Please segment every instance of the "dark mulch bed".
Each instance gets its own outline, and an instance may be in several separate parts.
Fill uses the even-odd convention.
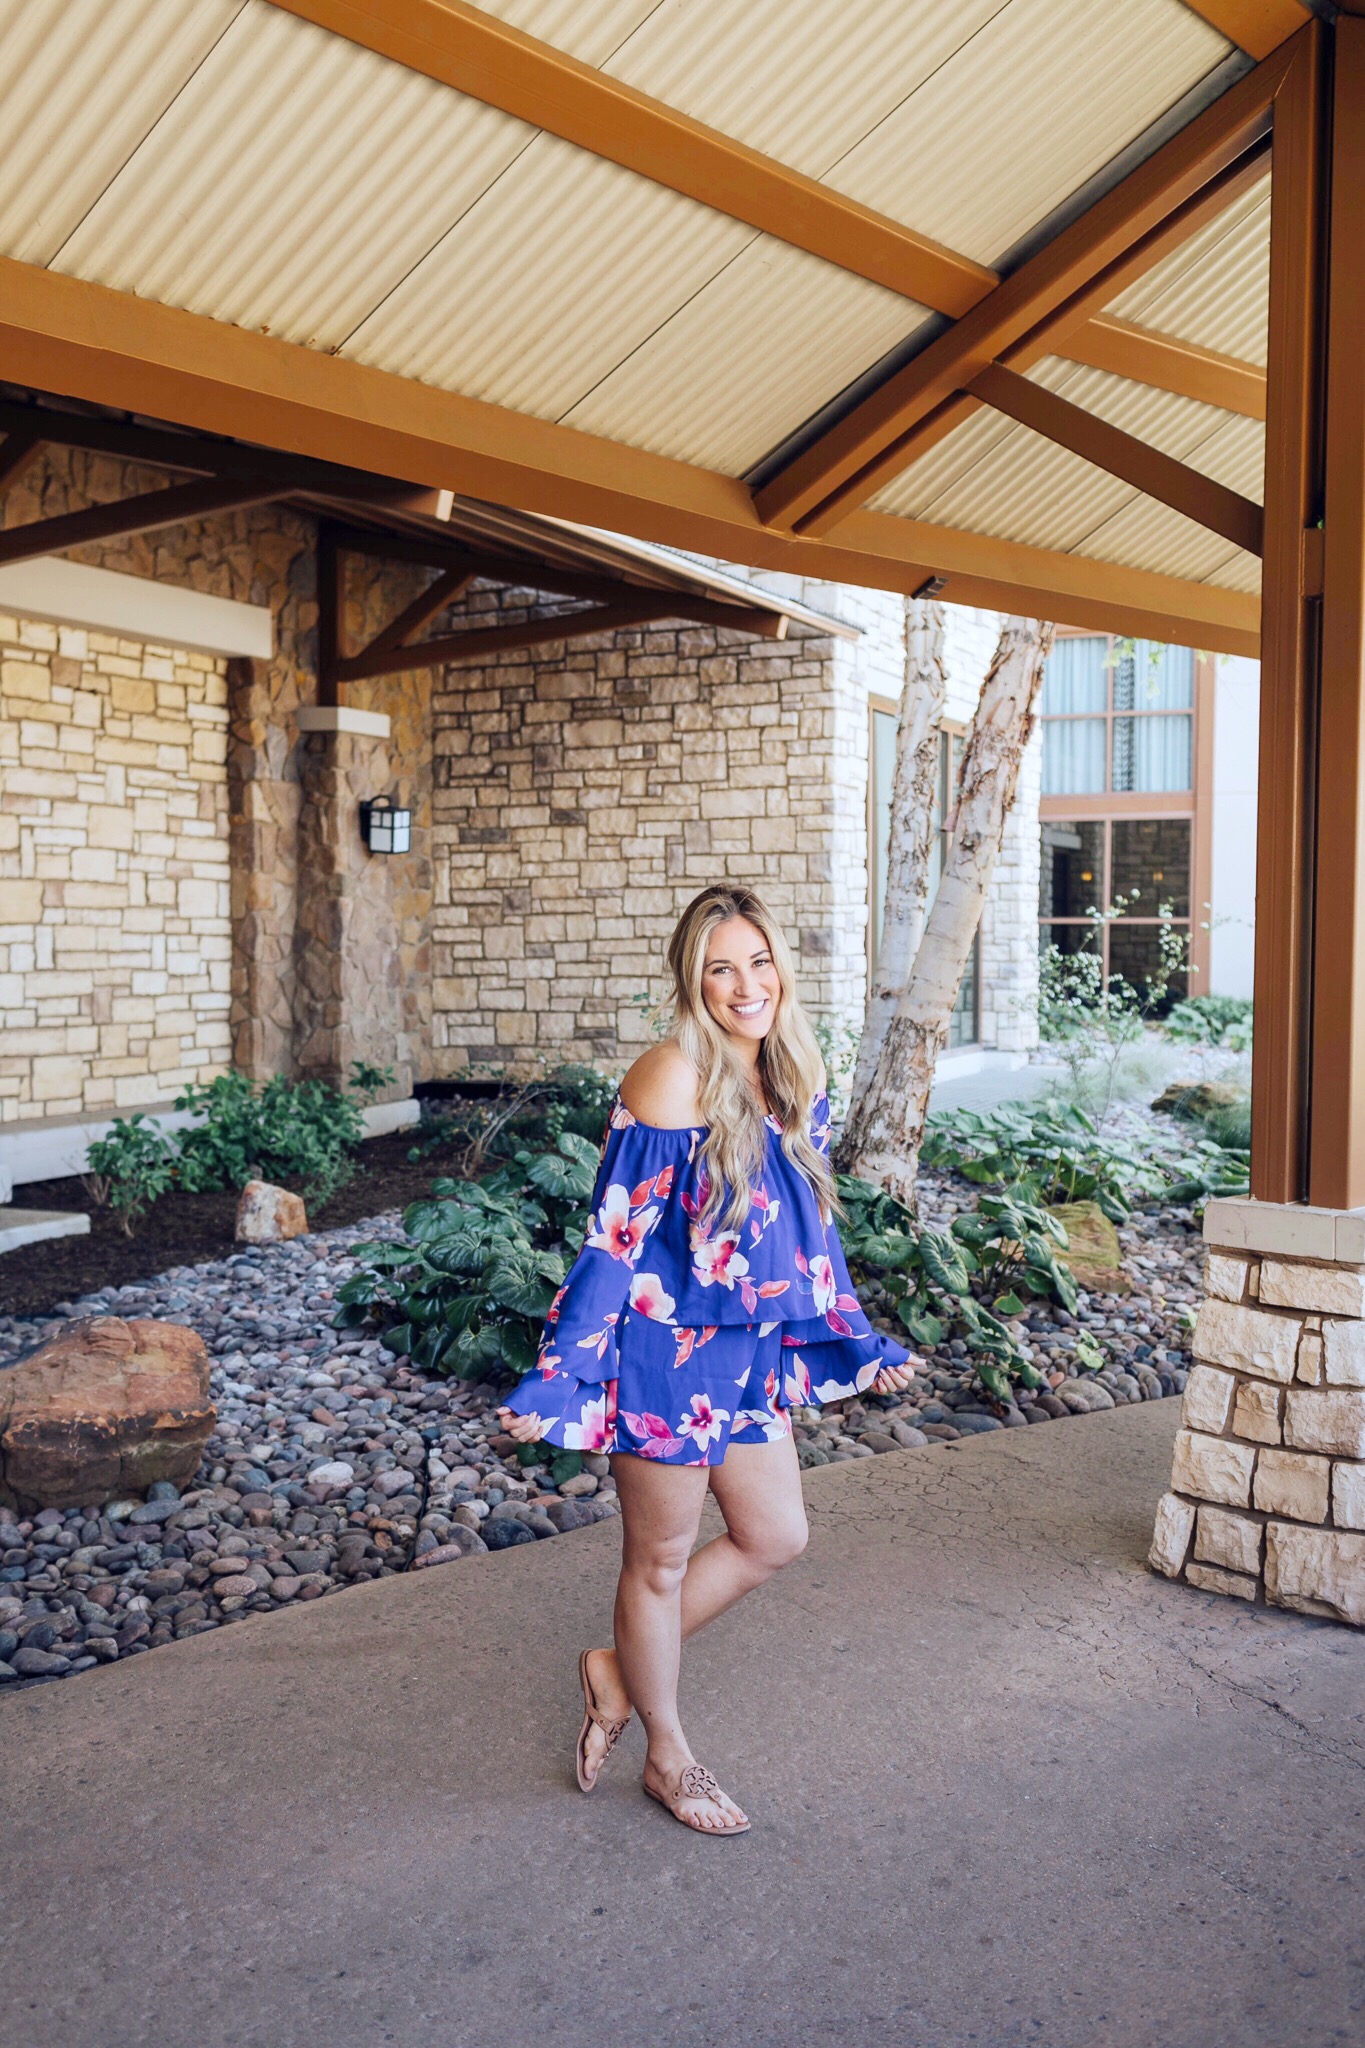
[[[81,1179],[75,1178],[20,1185],[15,1192],[16,1207],[87,1211],[91,1216],[91,1235],[38,1242],[0,1256],[0,1315],[32,1315],[100,1288],[147,1279],[176,1266],[223,1258],[231,1254],[237,1198],[235,1192],[164,1196],[144,1217],[129,1240],[109,1213],[95,1208]],[[454,1169],[454,1153],[441,1149],[428,1152],[417,1163],[408,1159],[418,1134],[410,1129],[367,1141],[361,1150],[361,1169],[352,1183],[308,1216],[312,1229],[329,1230],[396,1208],[429,1193],[433,1179]]]

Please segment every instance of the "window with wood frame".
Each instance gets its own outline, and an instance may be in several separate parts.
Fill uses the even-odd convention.
[[[880,947],[886,891],[892,791],[899,710],[894,702],[878,697],[870,698],[868,857],[869,896],[868,969],[870,981]],[[947,723],[940,730],[926,906],[926,913],[934,898],[952,840],[951,825],[955,787],[965,742],[965,731]],[[950,1022],[948,1044],[954,1047],[977,1043],[980,1033],[980,933],[975,937]]]
[[[1042,695],[1043,759],[1039,936],[1042,949],[1054,944],[1065,953],[1100,948],[1106,976],[1117,974],[1140,986],[1158,973],[1162,909],[1189,935],[1194,988],[1205,986],[1207,967],[1207,906],[1210,858],[1212,663],[1189,649],[1070,632],[1058,635],[1046,669]],[[1087,913],[1121,904],[1125,914],[1097,932]],[[1190,992],[1190,976],[1173,979],[1169,1000]]]

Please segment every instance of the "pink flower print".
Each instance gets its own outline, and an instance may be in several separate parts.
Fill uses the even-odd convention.
[[[712,1241],[693,1234],[693,1273],[702,1286],[718,1284],[733,1292],[736,1281],[749,1272],[748,1262],[739,1252],[737,1234],[726,1234]]]
[[[692,1395],[690,1402],[691,1415],[685,1414],[680,1418],[678,1429],[693,1440],[702,1453],[708,1444],[719,1440],[723,1423],[729,1419],[729,1411],[713,1408],[709,1396],[704,1393]]]
[[[787,1406],[810,1406],[811,1386],[809,1372],[803,1360],[797,1354],[787,1365],[784,1375],[784,1393]]]
[[[638,1256],[644,1240],[658,1219],[658,1208],[648,1208],[637,1214],[632,1214],[629,1191],[621,1184],[612,1184],[608,1188],[596,1220],[596,1228],[586,1240],[588,1246],[603,1250],[633,1266]]]
[[[813,1290],[813,1306],[817,1315],[824,1315],[835,1306],[837,1295],[837,1284],[831,1259],[822,1253],[810,1261],[809,1272]]]
[[[676,1301],[664,1289],[658,1275],[645,1273],[633,1275],[631,1282],[629,1300],[631,1307],[649,1319],[667,1323],[671,1320]]]
[[[563,1432],[564,1448],[590,1452],[599,1452],[614,1447],[614,1432],[608,1419],[608,1398],[605,1391],[600,1398],[585,1401],[579,1422],[565,1422]]]
[[[649,1412],[638,1414],[627,1412],[622,1416],[625,1424],[637,1440],[637,1454],[649,1458],[666,1458],[684,1447],[684,1437],[673,1435],[663,1417]]]
[[[695,1348],[711,1340],[716,1334],[719,1326],[683,1327],[674,1326],[676,1354],[673,1363],[675,1369],[686,1363],[692,1355]]]

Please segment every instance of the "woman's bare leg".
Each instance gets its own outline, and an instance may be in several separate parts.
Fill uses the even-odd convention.
[[[612,1715],[633,1704],[644,1726],[648,1747],[645,1784],[677,1801],[678,1776],[694,1759],[679,1720],[677,1694],[681,1625],[681,1592],[710,1474],[708,1467],[659,1465],[631,1454],[617,1454],[611,1461],[621,1506],[624,1547],[614,1615],[615,1651],[590,1652],[587,1674],[599,1703]],[[719,1803],[705,1797],[681,1802],[690,1818],[707,1828],[745,1817],[723,1794]]]
[[[807,1529],[794,1443],[788,1438],[779,1443],[730,1447],[723,1465],[709,1468],[706,1477],[726,1520],[727,1530],[687,1558],[699,1520],[703,1489],[688,1493],[688,1510],[663,1537],[667,1555],[656,1552],[670,1579],[682,1578],[676,1601],[676,1645],[765,1581],[805,1548]],[[670,1473],[695,1480],[702,1468],[650,1466],[640,1458],[623,1456],[612,1461],[622,1503],[627,1556],[632,1548],[632,1529],[639,1531],[643,1554],[655,1550],[655,1530],[664,1531],[669,1516],[660,1517],[654,1503],[665,1495],[656,1482]],[[622,1595],[630,1600],[624,1563],[616,1617],[616,1649],[593,1650],[588,1657],[589,1680],[604,1711],[619,1718],[639,1702],[621,1659]],[[687,1750],[677,1717],[677,1646],[667,1677],[667,1699],[677,1740]],[[588,1736],[588,1762],[593,1766],[605,1741],[594,1728]]]

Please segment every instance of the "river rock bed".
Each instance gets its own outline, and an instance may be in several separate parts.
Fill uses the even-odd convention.
[[[192,1487],[158,1484],[148,1498],[22,1517],[0,1507],[0,1684],[10,1689],[54,1679],[369,1580],[558,1535],[617,1511],[607,1458],[590,1454],[556,1486],[546,1464],[524,1467],[494,1418],[498,1391],[421,1374],[385,1352],[375,1336],[332,1329],[336,1292],[355,1268],[350,1252],[359,1239],[400,1236],[397,1215],[389,1215],[88,1295],[35,1318],[0,1318],[0,1369],[74,1319],[97,1314],[171,1319],[195,1328],[211,1351],[218,1423]],[[1184,1389],[1189,1325],[1200,1290],[1201,1243],[1190,1211],[1139,1214],[1119,1232],[1134,1291],[1124,1296],[1082,1295],[1076,1316],[1042,1304],[1022,1320],[1022,1332],[1048,1385],[1005,1406],[975,1387],[966,1344],[954,1339],[932,1352],[913,1392],[797,1411],[793,1422],[802,1465],[824,1464],[1161,1397]],[[949,1175],[921,1176],[923,1221],[943,1229],[977,1192]],[[1081,1328],[1095,1336],[1108,1362],[1092,1374],[1073,1355]],[[870,1314],[888,1330],[887,1300],[875,1286],[864,1295]]]

